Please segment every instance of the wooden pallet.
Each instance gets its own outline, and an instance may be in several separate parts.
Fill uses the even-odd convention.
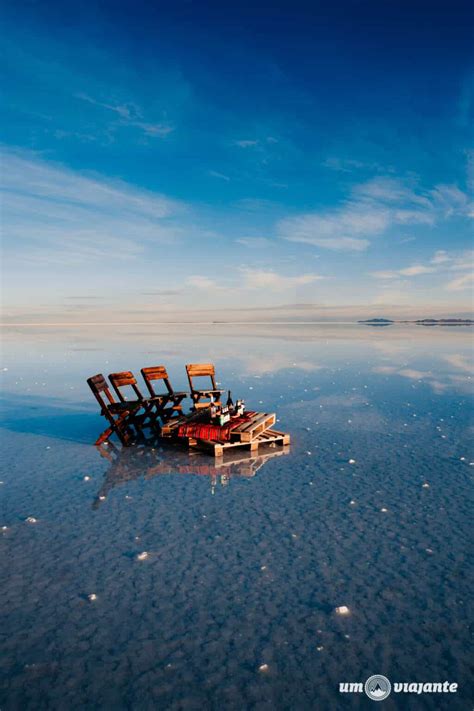
[[[166,423],[162,427],[160,433],[161,437],[167,438],[172,437],[176,435],[179,427],[182,424],[186,424],[190,422],[190,416],[180,415],[182,416],[175,417],[171,419]]]
[[[230,450],[237,448],[248,448],[252,452],[259,453],[261,446],[286,446],[290,444],[290,435],[271,429],[269,429],[257,435],[252,441],[218,442],[208,440],[196,439],[189,439],[188,443],[190,447],[197,447],[213,453],[215,457],[221,457]]]
[[[255,413],[250,420],[241,424],[231,431],[231,442],[251,442],[264,432],[274,425],[276,421],[276,415],[273,413]]]

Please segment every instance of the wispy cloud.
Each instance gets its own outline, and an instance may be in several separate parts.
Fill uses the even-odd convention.
[[[244,279],[244,287],[251,289],[257,289],[268,288],[278,290],[282,290],[310,284],[325,278],[317,274],[309,273],[294,276],[288,276],[280,274],[272,270],[246,268],[242,267],[240,271]]]
[[[168,243],[180,238],[184,232],[174,218],[185,213],[185,206],[164,196],[133,187],[121,181],[107,180],[98,176],[89,176],[76,173],[61,166],[48,163],[34,155],[22,152],[2,151],[2,189],[4,193],[3,228],[6,249],[13,246],[16,251],[21,250],[25,260],[47,263],[70,263],[101,259],[127,259],[141,252],[146,242]]]
[[[237,243],[249,248],[256,249],[261,249],[266,248],[272,245],[272,240],[264,237],[244,237],[236,240]]]
[[[259,142],[258,140],[250,139],[243,139],[239,140],[235,140],[233,144],[239,146],[237,147],[245,148],[257,146]]]
[[[206,290],[210,290],[214,291],[223,288],[223,286],[218,284],[218,282],[206,276],[200,275],[192,275],[186,279],[186,285],[199,289]]]
[[[374,278],[381,280],[394,280],[403,277],[415,277],[434,273],[447,275],[451,272],[461,272],[468,271],[468,273],[455,278],[445,284],[442,288],[447,291],[455,292],[468,290],[473,288],[473,253],[470,251],[452,254],[445,250],[437,250],[427,265],[419,264],[413,265],[397,270],[382,270],[371,272],[370,275]]]
[[[415,277],[428,274],[439,273],[447,274],[453,271],[459,271],[472,270],[473,262],[473,256],[472,252],[468,251],[452,254],[445,250],[437,250],[427,264],[420,264],[412,265],[396,270],[382,270],[371,272],[370,275],[375,278],[381,280],[393,280],[402,277]],[[459,291],[470,287],[470,275],[465,275],[452,281],[443,288],[449,291]]]
[[[209,170],[208,173],[209,176],[217,178],[224,181],[228,182],[230,181],[230,177],[224,174],[214,170]]]
[[[449,282],[444,286],[445,290],[452,292],[462,291],[467,290],[472,291],[474,288],[474,273],[470,272]]]
[[[307,273],[296,275],[285,275],[277,272],[271,269],[258,269],[246,267],[239,267],[239,278],[225,281],[218,281],[207,276],[203,275],[195,275],[191,276],[186,279],[186,285],[197,289],[209,291],[224,291],[235,294],[246,291],[261,290],[283,291],[309,285],[326,277],[311,273]]]
[[[349,197],[339,208],[308,213],[281,220],[277,227],[281,237],[292,242],[300,242],[332,250],[363,251],[370,245],[370,238],[378,237],[396,225],[433,225],[441,219],[447,219],[455,214],[467,216],[470,210],[468,198],[455,186],[438,186],[432,191],[420,190],[406,182],[389,177],[379,177],[353,187]]]
[[[369,245],[368,236],[377,235],[385,231],[389,224],[388,210],[369,208],[361,204],[353,204],[338,210],[319,213],[311,213],[281,220],[278,225],[278,230],[281,237],[292,242],[300,242],[332,250],[364,251]]]
[[[437,265],[445,263],[450,261],[450,258],[446,250],[437,250],[434,255],[430,261],[433,264]]]
[[[386,172],[381,165],[375,162],[368,162],[355,159],[348,159],[336,157],[329,157],[321,164],[326,168],[339,172],[348,173],[358,170],[367,170],[379,172],[382,170]]]
[[[145,120],[139,107],[133,103],[129,103],[117,104],[100,101],[82,93],[75,95],[80,99],[95,106],[105,109],[116,114],[119,118],[122,124],[140,129],[145,135],[153,137],[165,137],[176,129],[168,123],[164,122],[150,122]]]
[[[397,278],[401,276],[413,277],[426,274],[435,272],[436,268],[423,265],[413,265],[399,270],[391,271],[380,271],[372,272],[371,276],[381,279],[392,279]]]

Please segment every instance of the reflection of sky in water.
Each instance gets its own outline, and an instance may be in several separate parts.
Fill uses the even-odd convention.
[[[398,327],[328,326],[247,327],[239,332],[224,326],[147,334],[142,326],[72,332],[28,330],[7,333],[4,343],[3,457],[1,514],[3,557],[1,708],[223,708],[332,709],[348,705],[337,693],[338,681],[362,681],[377,672],[399,681],[456,681],[461,685],[457,698],[398,698],[399,708],[465,708],[469,697],[469,557],[471,496],[469,484],[473,474],[470,334],[469,330]],[[90,445],[102,424],[84,380],[90,374],[166,363],[176,389],[185,386],[184,362],[214,359],[221,382],[253,407],[277,410],[280,428],[293,434],[290,454],[272,450],[264,462],[247,455],[219,469],[212,458],[159,450],[102,456]],[[351,614],[338,617],[334,608],[346,605]],[[351,696],[350,704],[359,709],[360,699]]]

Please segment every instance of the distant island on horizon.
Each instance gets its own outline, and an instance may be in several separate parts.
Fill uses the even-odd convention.
[[[474,325],[474,319],[462,319],[456,318],[432,319],[428,318],[415,320],[395,320],[383,318],[371,318],[373,319],[359,320],[358,323],[374,326],[388,326],[395,323],[412,323],[424,326],[457,326]]]

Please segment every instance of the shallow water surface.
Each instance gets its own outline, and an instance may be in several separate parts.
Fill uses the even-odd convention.
[[[468,329],[398,326],[376,329],[361,325],[216,326],[130,327],[74,329],[12,328],[4,336],[1,500],[1,709],[334,709],[371,707],[366,695],[338,693],[339,682],[360,682],[379,672],[393,681],[458,682],[457,694],[390,695],[386,709],[464,709],[472,707],[469,603],[473,586],[470,554],[473,471],[471,333]],[[184,362],[215,361],[220,382],[254,409],[277,412],[279,429],[292,433],[290,450],[270,449],[256,457],[239,453],[219,463],[207,456],[162,447],[96,448],[91,444],[104,426],[84,379],[90,375],[165,363],[176,389],[185,389]],[[343,616],[335,611],[344,605],[350,611]]]

